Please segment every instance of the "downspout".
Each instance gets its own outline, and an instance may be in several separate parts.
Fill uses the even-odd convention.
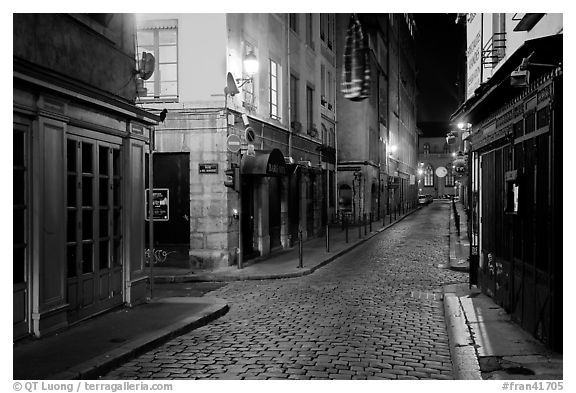
[[[291,88],[290,53],[290,36],[289,19],[290,17],[288,13],[287,17],[287,21],[288,21],[285,25],[286,36],[287,40],[286,50],[287,66],[287,82],[288,90],[287,88],[288,106],[287,120],[288,134],[288,157],[292,157],[292,138],[291,115]]]

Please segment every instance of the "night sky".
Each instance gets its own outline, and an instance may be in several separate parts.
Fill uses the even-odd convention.
[[[418,120],[421,130],[427,135],[427,123],[441,123],[448,124],[450,116],[462,102],[464,92],[459,90],[459,77],[465,76],[465,49],[466,43],[465,28],[463,24],[456,24],[456,14],[439,13],[431,14],[414,14],[418,30],[417,39],[417,61],[419,94],[418,99]],[[431,132],[437,127],[430,127]]]

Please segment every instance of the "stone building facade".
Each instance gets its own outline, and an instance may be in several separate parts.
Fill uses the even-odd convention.
[[[154,188],[167,188],[174,197],[170,202],[174,214],[167,221],[155,223],[160,233],[156,246],[173,252],[171,262],[182,266],[215,267],[238,264],[240,249],[243,260],[267,255],[276,250],[291,247],[302,231],[303,240],[320,235],[328,218],[333,215],[335,195],[335,145],[336,141],[334,16],[327,14],[138,14],[138,51],[154,51],[162,71],[158,79],[144,83],[147,90],[140,98],[140,106],[158,113],[164,108],[168,110],[166,119],[156,132],[155,175]],[[242,60],[252,53],[258,59],[259,71],[249,76]],[[239,168],[235,175],[241,192],[224,185],[228,171]],[[242,145],[241,154],[228,150],[230,136],[238,136]],[[245,140],[246,128],[251,129],[256,140]]]

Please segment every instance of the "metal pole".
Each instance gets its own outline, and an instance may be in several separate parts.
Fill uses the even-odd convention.
[[[298,233],[299,241],[299,263],[298,268],[303,268],[303,246],[302,231],[303,230],[299,229],[299,235]]]
[[[330,252],[329,239],[329,224],[326,224],[326,252],[328,253]]]
[[[367,234],[367,226],[366,213],[364,213],[363,216],[364,232],[365,237]]]
[[[238,163],[239,167],[238,174],[238,213],[239,217],[238,222],[238,269],[243,269],[243,247],[242,224],[243,215],[242,206],[242,173],[241,168],[242,154],[241,149],[238,152],[239,161]],[[228,122],[228,118],[226,118],[226,123]]]
[[[359,217],[358,228],[358,237],[359,239],[362,238],[362,223]]]
[[[148,204],[149,224],[149,263],[150,285],[150,299],[154,298],[153,297],[153,289],[154,283],[153,270],[153,266],[155,261],[154,238],[154,218],[153,197],[154,193],[153,188],[153,157],[155,128],[151,128],[150,132],[149,145],[149,160],[148,164],[149,176]]]
[[[344,221],[345,231],[345,236],[346,242],[347,244],[349,240],[348,225],[348,221],[345,217],[342,219],[346,221]]]

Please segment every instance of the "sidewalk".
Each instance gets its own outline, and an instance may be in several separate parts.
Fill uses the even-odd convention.
[[[175,297],[155,298],[150,302],[130,308],[119,308],[79,323],[58,334],[40,339],[29,338],[15,343],[13,349],[13,379],[18,380],[73,379],[95,379],[117,366],[175,337],[202,326],[223,315],[230,309],[222,299],[204,297]],[[340,227],[331,228],[329,249],[327,253],[325,237],[317,238],[303,243],[303,267],[299,268],[298,247],[259,260],[249,261],[242,270],[235,266],[209,271],[194,271],[187,269],[157,267],[153,269],[154,283],[248,280],[295,277],[311,273],[416,211],[412,210],[403,216],[393,216],[372,224],[372,232],[369,225],[349,227],[347,243],[346,232]]]
[[[444,288],[444,296],[445,316],[448,329],[451,355],[455,379],[476,380],[484,379],[497,380],[554,380],[563,379],[563,354],[554,353],[543,345],[512,321],[510,315],[475,287],[469,288],[469,283],[450,285]],[[469,244],[466,232],[466,217],[461,203],[455,202],[460,216],[460,237],[454,227],[454,217],[451,208],[450,223],[450,268],[459,271],[470,271],[467,259],[469,252]]]

